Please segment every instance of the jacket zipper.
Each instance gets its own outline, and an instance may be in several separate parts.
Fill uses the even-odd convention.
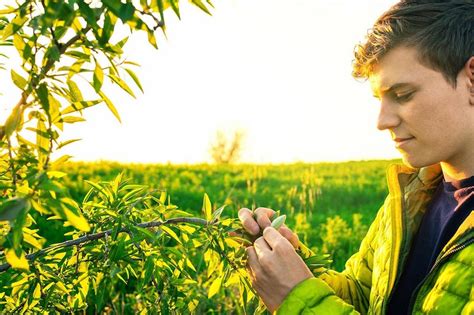
[[[421,288],[421,287],[427,279],[438,266],[444,262],[451,256],[463,249],[474,242],[474,238],[471,238],[466,241],[454,247],[445,253],[441,258],[437,260],[428,273],[423,279],[417,286],[413,292],[413,293],[410,299],[408,310],[408,314],[412,314],[412,311],[417,298],[418,292]]]
[[[401,187],[398,181],[398,175],[396,184],[399,189],[401,202],[400,207],[401,216],[400,229],[402,232],[400,243],[399,253],[398,255],[400,259],[400,254],[404,248],[406,244],[406,233],[405,229],[406,221],[405,223],[406,218],[406,214],[404,209],[406,209],[405,202],[404,191]],[[391,291],[389,295],[385,300],[382,307],[383,312],[381,313],[385,314],[388,305],[390,300],[393,295],[393,290],[399,281],[398,272],[395,272],[395,279],[394,284]],[[398,271],[400,264],[400,260],[398,260],[396,265],[394,266],[391,265],[389,271],[389,276],[387,288],[387,292],[390,288],[390,286],[392,275],[392,270],[394,267]],[[396,223],[394,227],[394,230],[396,230]],[[391,239],[395,240],[395,236]],[[394,251],[392,247],[392,254]],[[392,212],[392,218],[394,215]],[[391,259],[393,262],[393,257]]]

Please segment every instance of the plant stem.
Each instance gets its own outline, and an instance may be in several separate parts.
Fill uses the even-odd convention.
[[[51,250],[78,245],[86,242],[93,241],[100,239],[112,234],[113,228],[105,231],[93,234],[89,234],[79,238],[55,244],[31,254],[26,255],[26,259],[32,261]],[[172,224],[189,223],[206,226],[212,224],[204,219],[191,217],[176,217],[178,218],[173,218],[163,221],[154,221],[146,222],[135,225],[136,227],[145,228],[160,227],[158,226]],[[9,269],[12,266],[8,263],[0,265],[0,272],[3,272]],[[124,232],[129,233],[130,229],[124,227],[119,230],[119,232]]]

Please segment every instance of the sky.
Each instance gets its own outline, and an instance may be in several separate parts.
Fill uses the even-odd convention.
[[[136,71],[145,89],[143,95],[136,89],[137,98],[133,99],[115,87],[109,92],[123,120],[120,124],[104,105],[84,111],[86,122],[67,126],[60,139],[83,139],[64,148],[60,153],[73,155],[75,160],[110,160],[124,162],[155,163],[194,163],[211,162],[209,148],[219,130],[231,135],[237,129],[245,133],[241,161],[253,163],[283,163],[395,158],[399,157],[388,132],[375,129],[379,104],[372,96],[368,82],[361,82],[352,78],[351,73],[354,45],[361,42],[377,17],[396,1],[382,0],[291,0],[215,0],[211,17],[185,1],[181,1],[181,22],[169,11],[166,16],[168,38],[158,35],[158,51],[149,45],[144,34],[132,35],[125,48],[126,58],[142,64]],[[1,104],[15,104],[20,91],[9,85],[5,71],[0,79]],[[9,111],[9,105],[0,107],[0,117],[2,122]]]

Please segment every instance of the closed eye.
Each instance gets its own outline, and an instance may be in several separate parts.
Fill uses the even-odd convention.
[[[408,92],[410,93],[399,94],[395,94],[394,97],[397,102],[406,102],[410,100],[414,94],[414,92]]]

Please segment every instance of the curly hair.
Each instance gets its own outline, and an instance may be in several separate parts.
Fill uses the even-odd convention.
[[[469,0],[403,0],[393,6],[375,21],[373,28],[369,30],[365,43],[357,45],[355,51],[355,59],[353,63],[353,76],[357,78],[367,78],[374,72],[374,67],[388,51],[397,46],[415,47],[417,51],[419,61],[426,66],[440,72],[451,85],[455,88],[457,76],[469,58],[474,55],[474,0]]]

